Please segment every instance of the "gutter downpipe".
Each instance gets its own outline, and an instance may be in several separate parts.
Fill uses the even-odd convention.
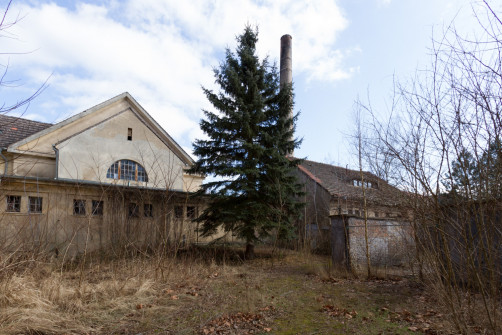
[[[8,162],[7,158],[3,155],[3,151],[7,148],[0,148],[0,155],[3,159],[5,163],[4,164],[4,171],[3,176],[6,176],[7,175],[8,167]]]
[[[53,144],[52,147],[55,152],[56,159],[55,174],[55,179],[58,180],[59,180],[58,172],[59,162],[59,149],[55,146],[57,145]]]

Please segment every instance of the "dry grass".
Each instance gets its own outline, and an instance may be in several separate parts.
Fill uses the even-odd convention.
[[[160,257],[143,256],[118,260],[98,261],[89,256],[85,262],[62,268],[57,262],[34,264],[0,279],[0,334],[241,334],[256,333],[291,334],[352,334],[404,334],[422,330],[429,333],[449,333],[448,326],[443,320],[448,317],[434,305],[434,300],[413,283],[406,280],[359,280],[346,273],[335,274],[326,257],[297,252],[285,251],[271,255],[269,250],[258,250],[258,258],[244,263],[241,259],[242,249],[227,249],[199,248],[181,252],[177,257]]]

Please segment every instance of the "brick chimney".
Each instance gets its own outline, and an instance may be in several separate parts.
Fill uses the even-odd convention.
[[[292,84],[292,39],[291,35],[287,34],[281,37],[280,62],[280,85],[281,89],[284,85],[288,85]],[[291,108],[289,112],[289,117],[293,119],[293,108]],[[289,153],[288,152],[288,156],[294,156],[294,151],[293,151]]]

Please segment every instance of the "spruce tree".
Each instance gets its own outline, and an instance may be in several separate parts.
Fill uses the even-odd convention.
[[[269,63],[267,57],[261,62],[256,54],[256,44],[258,40],[258,32],[247,26],[242,35],[237,37],[238,45],[235,53],[227,49],[225,60],[214,71],[216,82],[220,87],[219,93],[203,88],[205,95],[216,111],[204,110],[205,118],[199,123],[208,139],[197,139],[194,144],[194,152],[199,158],[190,172],[216,176],[216,180],[202,185],[202,191],[210,196],[211,200],[208,206],[196,220],[202,223],[201,231],[203,236],[209,236],[217,232],[220,227],[246,241],[246,258],[253,258],[255,242],[267,237],[273,232],[280,238],[289,238],[293,236],[295,219],[300,215],[302,206],[300,199],[302,187],[296,180],[295,169],[300,161],[288,156],[299,144],[298,140],[293,139],[294,127],[294,120],[289,113],[293,105],[293,95],[291,85],[280,88],[277,68]]]

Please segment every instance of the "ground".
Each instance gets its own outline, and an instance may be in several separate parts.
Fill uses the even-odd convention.
[[[299,252],[257,249],[257,258],[251,261],[240,260],[241,250],[205,247],[178,252],[177,257],[143,255],[105,261],[96,256],[87,256],[85,261],[62,267],[55,261],[28,265],[23,271],[3,275],[0,282],[0,333],[5,334],[230,334],[409,334],[415,333],[442,334],[452,333],[446,313],[439,308],[434,298],[409,276],[390,276],[381,269],[379,275],[381,279],[365,280],[332,270],[328,257]]]

